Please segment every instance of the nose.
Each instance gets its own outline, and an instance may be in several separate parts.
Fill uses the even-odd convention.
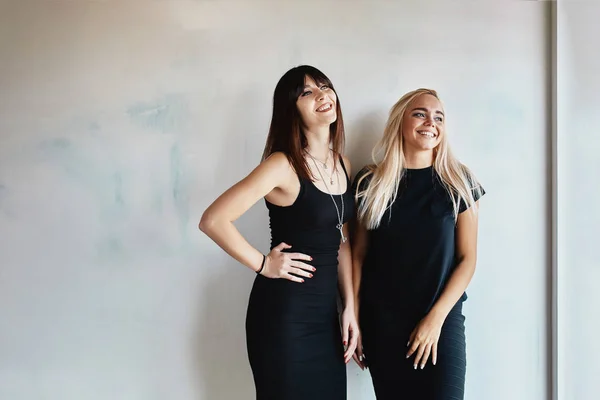
[[[435,119],[434,121],[433,117],[430,117],[426,119],[425,123],[429,126],[435,126]]]
[[[319,88],[319,92],[317,96],[317,99],[320,101],[324,99],[325,99],[326,95],[325,91],[324,91],[320,89]]]

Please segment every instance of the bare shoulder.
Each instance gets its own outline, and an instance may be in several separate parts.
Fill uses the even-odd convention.
[[[274,182],[274,187],[279,187],[286,186],[289,181],[295,176],[294,170],[286,154],[282,152],[275,152],[264,160],[257,169],[261,170],[262,173],[271,177],[271,181]]]
[[[266,169],[273,173],[282,174],[293,172],[293,170],[288,158],[283,152],[275,152],[265,159],[261,164],[262,168]]]

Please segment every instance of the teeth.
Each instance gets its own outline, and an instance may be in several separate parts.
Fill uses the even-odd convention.
[[[432,132],[424,131],[419,131],[418,133],[425,136],[432,138],[436,137],[435,136]]]
[[[329,103],[327,104],[326,104],[318,108],[316,111],[320,112],[325,111],[331,109],[331,104]]]

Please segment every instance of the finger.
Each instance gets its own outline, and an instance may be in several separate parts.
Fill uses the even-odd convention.
[[[287,279],[294,282],[300,283],[304,283],[304,279],[297,277],[286,272],[287,273],[282,274],[281,278]]]
[[[435,365],[436,365],[437,359],[437,340],[432,346],[432,364]]]
[[[417,368],[424,353],[426,346],[426,344],[422,343],[421,343],[418,350],[413,364],[415,370]]]
[[[361,370],[364,370],[364,366],[362,362],[362,357],[360,356],[356,353],[354,353],[352,357]]]
[[[352,334],[350,338],[350,342],[348,346],[347,352],[349,353],[348,361],[350,361],[350,355],[351,357],[354,353],[355,354],[357,346],[357,340],[356,336],[358,336],[352,332]]]
[[[307,271],[311,271],[312,272],[316,271],[316,267],[315,269],[314,267],[299,261],[290,261],[289,264],[290,266],[303,269]]]
[[[311,261],[314,259],[310,256],[302,253],[288,253],[288,255],[291,259],[300,260]]]
[[[416,330],[413,330],[413,333],[412,331],[409,337],[409,339],[406,345],[407,347],[411,345],[411,344],[414,340],[416,334]]]
[[[423,354],[423,356],[420,362],[420,368],[423,369],[428,361],[431,350],[431,344],[427,345]]]
[[[354,354],[355,348],[352,347],[352,333],[349,328],[344,329],[347,333],[344,334],[344,349],[345,347],[344,355],[344,359],[345,363],[348,363]]]
[[[342,339],[345,350],[345,353],[347,353],[347,347],[349,338],[349,334],[348,329],[349,328],[347,324],[344,324],[343,328],[342,329]]]
[[[308,278],[312,278],[314,276],[310,273],[305,271],[298,268],[292,268],[294,267],[290,268],[289,267],[288,273],[290,273]]]
[[[285,249],[291,248],[291,246],[284,242],[281,242],[280,244],[275,247],[274,246],[274,250],[279,251],[281,251]]]
[[[407,358],[411,357],[419,347],[419,343],[416,339],[414,340],[410,340],[409,342],[410,346],[408,351],[406,357]]]
[[[360,357],[361,356],[363,355],[362,337],[361,335],[358,335],[357,340],[357,344],[356,351]]]

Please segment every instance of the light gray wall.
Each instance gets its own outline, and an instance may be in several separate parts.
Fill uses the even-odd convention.
[[[600,291],[598,287],[600,280],[599,234],[600,212],[598,208],[600,193],[600,141],[598,137],[598,126],[600,122],[600,54],[598,50],[600,2],[586,1],[560,0],[558,4],[557,58],[558,64],[558,160],[558,365],[558,387],[561,400],[596,400],[600,391],[600,343],[598,339],[600,330]]]
[[[356,171],[369,161],[370,148],[381,135],[389,107],[405,92],[424,85],[438,90],[446,104],[451,142],[457,155],[475,171],[489,193],[482,199],[478,267],[466,305],[468,345],[467,399],[544,400],[547,386],[547,185],[549,20],[546,2],[482,1],[433,2],[351,1],[109,1],[0,2],[0,398],[13,400],[180,399],[253,399],[253,385],[245,353],[244,314],[253,275],[228,257],[196,228],[201,213],[216,196],[250,171],[259,161],[269,122],[272,91],[279,77],[290,67],[302,63],[314,64],[328,74],[338,89],[347,128],[347,150]],[[268,250],[267,213],[260,202],[238,221],[239,229],[262,251]],[[368,374],[351,365],[348,369],[350,400],[374,399]]]

